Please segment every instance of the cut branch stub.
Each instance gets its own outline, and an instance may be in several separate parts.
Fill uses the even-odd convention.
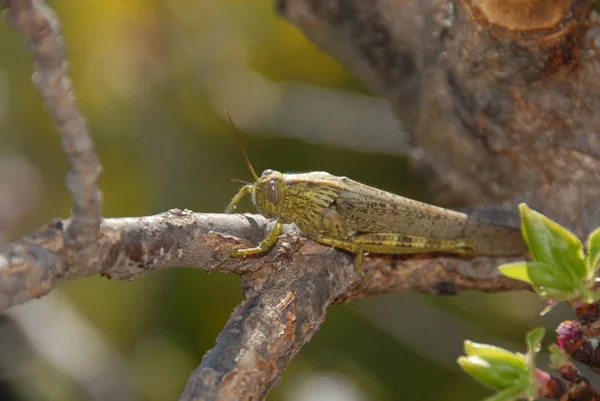
[[[582,2],[578,0],[468,0],[472,7],[477,8],[486,19],[491,23],[515,31],[528,31],[544,29],[550,29],[559,23],[568,13],[571,8]]]

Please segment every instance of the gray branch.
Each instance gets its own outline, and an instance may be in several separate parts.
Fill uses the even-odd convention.
[[[6,19],[14,28],[25,36],[27,46],[34,59],[34,72],[32,80],[40,92],[62,138],[62,146],[73,169],[67,175],[66,184],[73,197],[72,217],[66,242],[75,249],[80,249],[93,242],[98,234],[101,218],[102,200],[97,184],[101,169],[86,122],[75,103],[74,94],[68,73],[68,64],[61,26],[56,14],[41,0],[8,1]]]
[[[273,222],[258,215],[203,214],[174,209],[159,215],[135,218],[103,219],[97,239],[94,244],[76,253],[65,243],[71,221],[55,221],[32,235],[0,248],[0,311],[46,294],[64,281],[97,274],[116,279],[131,280],[156,269],[183,267],[199,268],[206,271],[232,249],[258,243],[273,226]],[[457,257],[427,254],[417,254],[394,257],[367,257],[364,262],[365,280],[361,281],[353,269],[352,255],[307,240],[292,226],[286,226],[286,234],[273,249],[262,256],[245,260],[231,260],[219,267],[218,271],[239,274],[245,281],[245,290],[253,296],[262,292],[266,285],[283,287],[297,280],[296,276],[304,274],[311,277],[308,281],[323,280],[318,286],[330,303],[345,302],[385,293],[404,291],[423,291],[453,293],[462,290],[507,291],[526,289],[527,285],[502,277],[495,267],[509,259],[478,257]],[[334,284],[346,289],[331,299],[327,294],[329,286]],[[331,270],[345,271],[344,278],[330,282]]]
[[[279,380],[281,374],[304,344],[317,332],[330,306],[385,293],[411,291],[452,294],[462,290],[480,290],[493,292],[526,290],[529,286],[500,276],[497,265],[510,260],[481,257],[467,258],[426,254],[405,255],[400,257],[365,257],[365,281],[354,271],[352,255],[305,239],[293,226],[287,226],[277,245],[262,256],[245,260],[231,260],[219,267],[218,271],[239,274],[245,294],[245,301],[237,307],[215,345],[190,378],[181,399],[245,399],[265,395]],[[85,257],[76,254],[77,265],[71,263],[72,253],[64,241],[70,221],[56,221],[33,235],[0,249],[0,311],[45,294],[63,281],[99,273],[110,278],[131,280],[153,270],[186,266],[205,270],[232,249],[258,243],[272,227],[272,223],[261,216],[209,214],[200,214],[175,209],[160,215],[136,218],[107,219],[103,221],[96,245],[85,249]]]
[[[428,152],[433,171],[445,172],[446,184],[476,203],[510,200],[544,182],[552,191],[564,183],[565,166],[573,166],[581,172],[580,180],[557,194],[566,198],[588,187],[571,210],[581,210],[593,222],[598,212],[588,211],[591,199],[597,200],[597,154],[579,149],[596,143],[566,131],[565,136],[578,143],[567,151],[554,143],[548,129],[536,137],[549,141],[547,159],[510,158],[520,146],[499,141],[497,137],[519,124],[530,123],[530,115],[522,115],[508,108],[489,107],[490,98],[476,92],[477,88],[495,88],[506,102],[504,89],[511,85],[490,79],[488,86],[464,79],[475,71],[460,58],[461,43],[471,43],[484,49],[494,42],[498,60],[510,60],[511,40],[493,42],[490,30],[475,29],[468,0],[456,1],[456,9],[435,9],[429,1],[387,2],[279,0],[279,11],[304,29],[308,35],[351,65],[365,80],[391,100],[395,108]],[[259,242],[273,225],[261,216],[199,214],[175,209],[157,216],[101,220],[101,197],[96,185],[101,169],[86,125],[74,102],[59,20],[41,0],[0,0],[10,24],[23,34],[35,61],[34,82],[40,91],[62,137],[63,146],[72,168],[66,182],[75,202],[70,220],[57,220],[33,234],[0,249],[0,311],[44,295],[64,281],[99,273],[110,278],[130,280],[159,268],[188,267],[206,270],[231,250]],[[423,291],[446,294],[466,290],[501,291],[526,290],[529,286],[500,276],[496,267],[509,259],[422,254],[364,258],[365,281],[354,272],[352,255],[308,240],[289,226],[276,245],[260,257],[227,261],[217,270],[240,275],[245,296],[203,362],[190,377],[181,399],[261,399],[280,380],[281,374],[299,350],[319,328],[330,306],[381,294],[402,291]],[[554,56],[544,73],[568,75],[571,59],[590,47],[581,28],[589,13],[589,2],[578,0],[565,31],[574,42],[581,51]],[[549,89],[544,84],[512,96],[529,107],[521,107],[546,116],[548,110],[533,107],[534,101],[560,117],[555,104],[544,97],[523,100],[525,95]],[[578,88],[593,90],[599,81],[592,72],[597,60],[591,57]],[[567,211],[539,191],[526,198],[541,201],[547,211]],[[529,50],[536,54],[553,49],[544,41],[537,47],[528,41]],[[587,227],[578,215],[562,217],[584,231]],[[506,115],[521,117],[511,124],[502,125]],[[565,96],[565,84],[551,87]],[[468,170],[481,163],[478,177]],[[518,81],[521,70],[507,76]],[[474,50],[467,55],[477,58],[482,53]],[[467,142],[470,147],[468,152],[459,146]],[[549,167],[541,173],[535,166]],[[441,36],[454,40],[441,43]],[[499,73],[492,64],[492,77]],[[590,117],[581,109],[580,118]],[[474,66],[481,61],[468,59]],[[490,132],[476,131],[483,126]],[[468,38],[480,34],[474,42]],[[529,172],[517,171],[521,166]]]
[[[505,204],[514,209],[517,203],[524,202],[571,229],[583,239],[600,224],[600,142],[597,137],[600,130],[600,23],[592,0],[521,0],[519,4],[493,0],[378,0],[275,0],[276,9],[285,18],[303,30],[306,36],[357,74],[378,94],[388,99],[418,149],[412,153],[413,164],[427,179],[439,203],[480,206]]]

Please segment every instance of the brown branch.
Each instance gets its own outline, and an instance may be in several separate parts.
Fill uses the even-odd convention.
[[[477,202],[498,202],[539,184],[539,168],[532,176],[517,174],[516,166],[532,167],[516,157],[505,162],[499,155],[514,154],[514,148],[481,137],[476,121],[493,132],[498,129],[498,118],[515,110],[484,109],[476,81],[471,87],[465,78],[478,60],[457,61],[449,75],[446,62],[460,59],[461,33],[477,32],[475,19],[480,17],[467,0],[457,2],[456,12],[434,9],[428,1],[386,2],[280,0],[280,10],[304,28],[306,32],[334,49],[370,83],[394,102],[398,113],[406,118],[410,127],[420,135],[418,143],[432,153],[433,171],[445,171],[452,187]],[[176,210],[150,217],[101,220],[101,197],[96,185],[101,170],[84,119],[76,107],[66,71],[67,63],[58,19],[41,0],[1,0],[9,22],[24,34],[35,61],[34,79],[63,138],[63,147],[73,168],[66,180],[74,202],[72,219],[56,222],[17,242],[0,248],[0,311],[33,298],[43,296],[63,281],[99,273],[111,278],[132,279],[155,269],[185,266],[205,269],[232,249],[254,244],[268,233],[270,222],[259,216],[197,214]],[[240,274],[246,299],[235,311],[214,347],[191,377],[181,399],[202,399],[263,398],[295,355],[320,327],[330,306],[387,292],[420,291],[455,293],[462,290],[507,291],[527,289],[526,285],[500,276],[495,267],[506,260],[481,257],[467,258],[426,254],[397,257],[366,257],[364,265],[366,280],[362,282],[354,270],[351,255],[307,240],[290,228],[275,248],[260,257],[226,262],[218,270]],[[557,150],[550,151],[550,161],[560,160],[562,169],[570,162],[585,171],[575,190],[596,182],[588,173],[598,171],[594,154],[583,167],[579,156]],[[583,48],[581,17],[566,25],[572,42],[549,42],[539,46],[541,50]],[[554,54],[551,74],[568,73],[562,64],[570,64],[569,54]],[[491,26],[472,44],[490,48],[496,27]],[[483,176],[459,179],[462,172],[480,163]],[[500,60],[513,47],[510,37],[496,47]],[[443,60],[441,71],[421,69],[427,60]],[[521,91],[510,95],[532,108]],[[507,82],[490,81],[488,87],[505,89]],[[435,22],[433,35],[421,25],[424,21]],[[466,152],[457,145],[464,142],[472,146],[473,153]],[[585,15],[586,1],[576,1],[582,11],[574,16]],[[437,42],[443,37],[456,39],[443,45]],[[581,220],[571,219],[579,227],[585,227]],[[502,100],[506,101],[506,91],[499,90]],[[543,170],[545,180],[555,177]],[[443,77],[442,90],[434,90]],[[456,104],[456,110],[448,110],[447,104]],[[425,33],[425,37],[415,36],[415,32]],[[457,20],[455,33],[450,29]],[[589,192],[581,199],[590,200]],[[471,156],[473,163],[463,162]],[[535,160],[545,166],[546,160]],[[435,117],[425,114],[431,110]]]
[[[239,399],[262,399],[280,379],[282,373],[302,346],[317,332],[329,308],[333,305],[384,293],[403,291],[422,291],[440,293],[454,293],[460,290],[473,289],[488,291],[500,291],[529,289],[526,285],[502,277],[495,268],[501,261],[488,258],[479,258],[467,260],[447,256],[433,257],[429,255],[407,255],[397,259],[382,257],[365,258],[366,282],[359,279],[353,268],[352,258],[342,252],[293,236],[279,242],[279,246],[261,259],[234,264],[247,267],[242,279],[246,300],[236,309],[216,343],[190,378],[180,400]]]
[[[354,269],[352,256],[303,238],[292,226],[288,226],[278,245],[262,256],[246,260],[229,260],[218,271],[235,273],[241,276],[246,300],[237,308],[220,336],[214,349],[205,357],[201,366],[191,375],[182,399],[230,399],[262,397],[275,385],[294,356],[319,328],[330,306],[385,293],[404,291],[423,291],[446,294],[472,289],[494,292],[529,289],[525,284],[502,277],[496,269],[497,265],[508,260],[481,257],[475,258],[461,258],[439,255],[416,254],[399,257],[367,257],[364,262],[365,280],[361,280]],[[205,269],[233,249],[257,243],[273,227],[273,223],[260,216],[200,214],[175,209],[159,215],[138,218],[104,219],[97,242],[74,256],[64,242],[69,221],[56,221],[33,235],[0,249],[0,311],[33,298],[43,296],[63,281],[99,273],[108,277],[129,280],[157,269],[185,266]]]
[[[66,179],[66,184],[73,197],[73,212],[66,239],[68,244],[76,250],[94,242],[98,233],[101,219],[102,200],[97,184],[101,169],[85,120],[75,103],[72,85],[67,74],[68,66],[60,22],[52,10],[41,0],[12,0],[6,2],[6,19],[13,27],[25,36],[28,48],[34,59],[34,72],[32,80],[40,92],[62,138],[62,145],[72,167]]]
[[[205,400],[262,399],[273,386],[279,382],[282,373],[302,346],[316,333],[325,318],[328,308],[344,295],[352,282],[356,282],[356,277],[349,264],[341,269],[340,262],[343,258],[336,252],[314,252],[311,246],[303,252],[297,252],[290,256],[289,265],[274,278],[260,271],[256,273],[259,277],[244,279],[245,288],[252,288],[246,295],[246,299],[235,311],[217,340],[215,347],[205,356],[200,367],[192,373],[180,400]],[[271,262],[265,266],[276,268],[277,262]],[[285,284],[281,285],[281,279],[286,279]],[[259,291],[256,290],[255,284],[259,284]]]
[[[600,28],[592,0],[461,0],[449,1],[427,0],[381,1],[343,0],[276,0],[276,8],[287,19],[302,29],[306,36],[358,74],[377,93],[386,97],[421,151],[412,152],[414,165],[427,175],[439,202],[466,205],[516,204],[523,201],[573,230],[582,238],[600,225],[600,174],[600,143],[597,139],[600,130],[600,53],[597,46]]]
[[[182,400],[261,398],[278,382],[283,372],[294,356],[319,328],[330,306],[379,294],[402,291],[423,291],[446,294],[471,289],[495,292],[529,289],[525,284],[502,277],[496,269],[497,265],[508,260],[488,258],[461,258],[439,255],[416,254],[399,257],[366,257],[364,265],[366,281],[361,280],[355,272],[351,255],[305,239],[291,227],[287,227],[287,233],[272,250],[259,257],[246,260],[230,260],[218,269],[241,275],[246,300],[237,308],[211,351],[192,375],[182,396]],[[56,222],[32,236],[0,249],[0,310],[46,293],[62,281],[97,273],[110,277],[129,280],[156,269],[185,266],[205,269],[235,247],[256,243],[272,228],[272,223],[260,216],[197,214],[175,209],[157,216],[103,220],[97,245],[86,250],[87,264],[60,263],[72,254],[64,245],[65,227],[69,222]],[[48,270],[41,270],[38,266],[47,266]]]
[[[219,399],[262,398],[277,381],[294,356],[319,328],[330,306],[385,293],[404,291],[422,291],[447,294],[472,289],[494,292],[529,289],[525,284],[502,277],[496,269],[497,265],[508,260],[488,258],[460,258],[449,256],[425,254],[396,257],[366,257],[364,267],[366,280],[362,281],[354,270],[352,255],[305,239],[291,227],[287,227],[287,233],[272,250],[259,257],[246,260],[231,260],[220,267],[219,271],[236,273],[241,276],[246,299],[236,310],[218,339],[217,344],[190,378],[182,399]],[[200,214],[177,210],[172,210],[160,215],[138,218],[104,219],[97,245],[86,249],[86,264],[59,263],[69,258],[70,252],[64,245],[65,228],[69,222],[57,222],[43,229],[39,233],[0,250],[0,310],[45,293],[64,280],[100,273],[109,277],[129,280],[156,269],[184,266],[205,269],[232,249],[257,243],[272,227],[272,223],[260,216]],[[40,270],[37,266],[45,266],[50,269]]]
[[[209,214],[200,214],[174,209],[168,212],[153,216],[136,218],[104,219],[96,244],[74,254],[65,242],[70,221],[57,221],[41,229],[36,233],[17,242],[0,248],[0,311],[46,294],[63,281],[96,274],[124,280],[130,280],[156,269],[179,267],[192,267],[206,269],[224,256],[229,250],[257,243],[270,229],[273,223],[260,216]],[[290,226],[285,240],[280,241],[278,246],[263,256],[246,260],[231,260],[219,267],[219,271],[239,274],[246,278],[246,287],[259,294],[266,284],[285,288],[291,277],[299,274],[309,277],[317,274],[322,265],[345,272],[346,280],[334,283],[324,277],[318,287],[327,293],[329,285],[344,285],[347,291],[328,301],[339,303],[385,293],[403,291],[427,291],[439,293],[454,293],[461,290],[480,290],[494,292],[526,289],[527,285],[502,277],[496,270],[497,265],[508,259],[480,257],[468,258],[426,254],[416,254],[399,257],[366,257],[364,265],[366,279],[363,283],[354,272],[351,255],[326,247],[305,239]],[[273,281],[275,276],[284,281]]]

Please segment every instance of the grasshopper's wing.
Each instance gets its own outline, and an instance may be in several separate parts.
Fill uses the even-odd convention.
[[[461,213],[448,210],[416,201],[362,184],[352,180],[345,178],[345,189],[338,196],[335,201],[336,210],[347,227],[351,227],[358,233],[397,233],[430,238],[449,239],[462,237],[467,220],[467,216]]]
[[[286,179],[286,202],[284,210],[285,215],[283,219],[287,222],[293,222],[297,224],[301,230],[307,233],[314,233],[320,230],[324,213],[327,208],[334,204],[335,200],[344,189],[344,187],[329,177],[339,178],[325,173],[317,172],[315,173],[309,173],[292,175],[288,175]]]

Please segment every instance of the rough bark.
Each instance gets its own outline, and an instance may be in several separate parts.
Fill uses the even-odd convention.
[[[73,202],[71,223],[69,227],[67,243],[76,251],[92,243],[98,232],[101,219],[102,200],[97,184],[101,169],[85,119],[76,104],[68,72],[68,64],[61,26],[52,9],[43,2],[34,0],[7,0],[6,20],[25,36],[27,46],[34,59],[34,70],[32,81],[42,95],[46,108],[51,115],[61,136],[62,146],[72,168],[66,178],[66,185],[72,195]]]
[[[600,124],[600,57],[597,47],[599,28],[592,0],[455,0],[381,0],[368,2],[357,0],[279,0],[276,4],[280,13],[303,30],[310,39],[337,58],[366,81],[373,90],[389,100],[418,147],[413,153],[413,164],[429,177],[439,201],[457,205],[513,205],[523,201],[572,229],[582,237],[600,225],[600,209],[596,206],[600,191],[600,142],[598,135]]]
[[[37,232],[14,243],[0,247],[0,311],[44,295],[64,281],[96,274],[120,280],[131,280],[156,269],[183,267],[198,268],[209,272],[209,267],[224,257],[230,250],[258,243],[273,228],[273,223],[258,215],[203,214],[174,209],[159,215],[135,218],[103,219],[96,242],[74,256],[67,244],[70,222],[57,220]],[[245,260],[231,260],[220,266],[217,271],[241,275],[246,294],[256,294],[269,287],[285,286],[303,276],[316,276],[322,283],[318,285],[328,303],[340,303],[385,293],[404,291],[429,291],[439,293],[455,293],[461,290],[505,291],[527,289],[527,285],[502,277],[497,270],[497,265],[510,259],[481,257],[475,258],[425,254],[416,254],[399,257],[367,257],[364,264],[365,280],[361,280],[354,271],[351,255],[306,240],[293,226],[286,226],[287,237],[283,237],[275,248],[262,256]],[[330,286],[346,288],[333,298],[327,293]],[[331,279],[335,268],[345,272],[343,278]]]
[[[600,211],[594,204],[599,193],[598,84],[597,22],[590,0],[453,0],[373,0],[278,0],[277,11],[304,30],[308,36],[359,74],[374,90],[389,99],[418,146],[413,155],[414,165],[431,177],[437,195],[450,193],[445,202],[464,205],[510,205],[523,200],[583,235],[600,224]],[[0,0],[9,22],[24,35],[35,61],[34,79],[63,138],[63,146],[73,169],[66,182],[75,202],[71,220],[56,220],[36,233],[0,248],[0,310],[45,294],[63,281],[98,273],[114,278],[131,279],[154,269],[184,266],[204,269],[234,248],[256,243],[269,229],[269,222],[259,216],[207,215],[175,210],[156,216],[100,220],[101,198],[96,183],[100,169],[86,125],[74,102],[66,71],[67,62],[58,20],[41,0]],[[365,282],[353,270],[351,255],[308,241],[290,227],[277,246],[261,257],[226,262],[218,270],[240,274],[245,300],[234,312],[213,349],[190,377],[181,400],[220,399],[262,399],[279,380],[285,367],[322,324],[329,306],[388,292],[421,291],[449,294],[462,290],[504,291],[528,288],[498,275],[497,265],[506,261],[498,258],[462,258],[430,254],[365,258]]]

